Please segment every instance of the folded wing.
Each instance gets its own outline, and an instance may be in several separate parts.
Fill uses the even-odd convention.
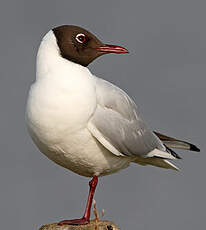
[[[143,158],[153,157],[157,157],[167,159],[175,159],[175,157],[169,152],[161,141],[147,126],[140,116],[138,112],[137,108],[135,104],[129,96],[123,91],[117,87],[110,83],[102,79],[96,78],[97,107],[95,112],[88,125],[88,127],[94,137],[103,145],[110,151],[114,154],[120,156],[139,156]]]

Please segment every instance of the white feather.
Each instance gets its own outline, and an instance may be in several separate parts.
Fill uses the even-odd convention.
[[[154,156],[168,159],[176,159],[174,156],[167,152],[162,151],[158,149],[155,149],[153,150],[146,155],[146,157],[156,157]]]

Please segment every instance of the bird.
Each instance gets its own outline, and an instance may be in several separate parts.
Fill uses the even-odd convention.
[[[89,64],[102,55],[111,53],[116,54],[127,54],[128,50],[122,46],[106,44],[99,40],[95,35],[83,28],[73,25],[62,25],[52,29],[43,37],[38,50],[36,64],[36,79],[29,89],[26,108],[26,121],[29,133],[32,139],[40,151],[57,164],[82,176],[92,178],[89,183],[89,193],[85,211],[82,218],[77,219],[60,221],[58,225],[75,225],[88,224],[90,220],[90,215],[93,198],[99,177],[108,175],[119,171],[128,167],[132,162],[141,165],[150,165],[168,169],[179,170],[170,160],[182,159],[181,157],[171,149],[174,148],[200,152],[199,148],[188,142],[167,136],[155,131],[152,131],[142,117],[135,102],[121,89],[115,85],[107,81],[92,74],[88,68]]]

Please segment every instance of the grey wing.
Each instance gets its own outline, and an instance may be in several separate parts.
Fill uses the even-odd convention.
[[[88,125],[88,127],[91,132],[97,139],[97,140],[113,153],[117,155],[123,155],[132,156],[139,155],[145,157],[149,156],[153,157],[155,153],[151,154],[152,150],[159,150],[159,157],[163,152],[163,157],[168,158],[168,154],[163,144],[160,140],[147,126],[140,116],[138,112],[137,107],[133,101],[124,91],[112,84],[100,78],[96,78],[97,107],[95,112]],[[164,157],[164,153],[166,154]]]

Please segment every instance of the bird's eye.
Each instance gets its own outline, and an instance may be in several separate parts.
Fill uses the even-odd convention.
[[[86,36],[83,34],[81,33],[76,35],[76,40],[80,43],[84,43],[86,40]]]

